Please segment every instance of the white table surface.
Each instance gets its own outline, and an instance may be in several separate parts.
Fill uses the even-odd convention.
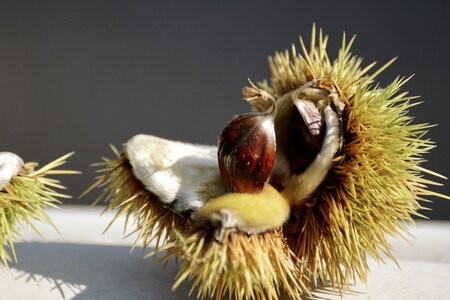
[[[119,219],[106,234],[101,234],[112,217],[110,213],[100,216],[101,208],[65,206],[59,210],[52,209],[48,211],[61,234],[48,226],[38,223],[37,226],[46,238],[44,242],[30,229],[23,229],[23,238],[16,242],[16,251],[20,261],[16,264],[11,264],[10,270],[0,270],[0,300],[57,299],[106,299],[110,300],[145,299],[187,299],[190,287],[186,282],[174,293],[170,289],[177,271],[177,265],[171,262],[164,270],[159,262],[149,259],[143,260],[140,247],[130,253],[130,248],[133,238],[122,239],[124,218]],[[344,294],[343,300],[361,299],[450,299],[450,222],[421,221],[418,227],[412,227],[411,231],[415,237],[410,243],[399,240],[390,240],[402,269],[389,260],[385,266],[370,262],[371,268],[367,286],[358,282],[353,288],[354,292]],[[338,294],[325,290],[314,292],[316,299],[341,299]],[[195,299],[194,295],[188,299]]]

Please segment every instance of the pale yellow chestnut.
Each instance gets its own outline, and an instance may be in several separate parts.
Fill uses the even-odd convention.
[[[229,193],[212,199],[196,211],[193,215],[193,220],[197,226],[211,225],[217,229],[216,236],[219,240],[224,229],[235,228],[249,234],[263,232],[268,230],[280,228],[288,218],[290,213],[290,207],[287,199],[269,184],[266,184],[264,188],[258,193]]]

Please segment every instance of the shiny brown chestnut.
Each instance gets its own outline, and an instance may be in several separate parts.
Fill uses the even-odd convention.
[[[274,99],[263,97],[253,101],[264,101],[271,104],[265,112],[252,112],[243,114],[236,117],[225,127],[221,134],[218,144],[218,159],[221,178],[224,185],[228,192],[243,193],[256,193],[261,191],[270,177],[275,160],[276,150],[276,144],[274,124],[274,119],[276,112],[276,105]]]

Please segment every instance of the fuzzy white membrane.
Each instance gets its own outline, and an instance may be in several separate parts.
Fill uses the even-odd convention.
[[[24,163],[22,159],[14,153],[6,152],[0,152],[0,191],[9,183],[12,178],[18,174],[22,167]]]
[[[320,151],[314,160],[302,174],[292,176],[289,180],[283,192],[284,195],[290,199],[292,205],[299,204],[311,195],[324,180],[332,166],[334,157],[338,150],[340,145],[340,133],[339,116],[328,104],[324,109],[324,114],[326,130],[321,150]]]
[[[201,207],[209,200],[226,193],[221,182],[217,158],[217,147],[213,146],[190,144],[165,139],[150,135],[139,134],[130,139],[125,146],[125,152],[132,166],[133,172],[137,179],[141,181],[148,190],[157,196],[161,202],[172,205],[176,212],[194,211]]]

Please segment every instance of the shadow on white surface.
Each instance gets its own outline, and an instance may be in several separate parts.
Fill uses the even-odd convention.
[[[101,208],[69,207],[59,210],[48,211],[61,233],[60,235],[52,228],[38,222],[35,225],[48,242],[43,242],[31,228],[24,228],[21,239],[17,241],[16,247],[19,263],[10,265],[10,270],[0,270],[0,300],[40,300],[83,299],[87,300],[102,299],[115,300],[144,299],[149,300],[162,299],[175,300],[188,298],[191,282],[184,282],[176,292],[170,291],[179,267],[172,260],[164,270],[163,264],[156,259],[143,259],[140,247],[130,253],[130,246],[133,242],[133,237],[123,239],[124,218],[119,218],[116,222],[105,234],[101,234],[113,216],[113,212],[100,216]],[[397,239],[389,239],[401,266],[401,270],[391,261],[387,260],[385,265],[369,260],[370,271],[367,285],[357,281],[352,292],[345,291],[342,298],[338,292],[328,288],[317,288],[311,297],[303,299],[331,299],[335,300],[386,299],[407,300],[450,299],[450,287],[448,280],[450,273],[450,222],[421,222],[418,227],[414,226],[409,227],[413,236],[410,243]],[[189,299],[196,299],[195,291]],[[287,295],[280,298],[287,300]]]
[[[131,252],[129,246],[92,245],[57,243],[21,242],[16,245],[16,251],[21,259],[19,263],[11,265],[11,278],[22,291],[11,289],[11,297],[3,294],[0,299],[13,299],[20,295],[20,299],[73,299],[77,300],[108,299],[112,300],[135,299],[164,299],[175,300],[188,298],[190,287],[190,282],[182,284],[177,291],[172,292],[171,288],[178,270],[178,266],[173,260],[164,268],[158,258],[152,259],[143,259],[140,247]],[[335,299],[341,298],[336,290],[326,287],[316,289],[311,296],[304,295],[304,299],[312,300]],[[344,291],[343,296],[350,296],[364,295],[364,293]],[[289,300],[288,295],[281,295],[281,300]],[[196,299],[194,294],[189,299]]]
[[[162,263],[151,259],[143,259],[139,248],[129,253],[129,246],[115,245],[91,245],[64,243],[17,242],[16,250],[21,260],[18,264],[12,264],[10,272],[0,272],[0,299],[18,299],[22,300],[35,299],[53,300],[58,299],[84,299],[88,300],[99,299],[123,300],[134,299],[164,299],[175,300],[188,298],[190,283],[185,281],[175,293],[170,290],[179,267],[172,260],[164,270]],[[345,291],[342,298],[337,291],[327,288],[315,289],[312,296],[303,298],[319,300],[328,299],[405,299],[450,299],[450,290],[448,284],[450,273],[450,264],[442,263],[400,261],[401,270],[395,264],[379,265],[371,260],[370,264],[372,271],[369,275],[367,286],[359,282],[352,292]],[[285,295],[281,299],[286,300],[289,298]],[[189,299],[196,299],[194,294]]]
[[[175,300],[188,298],[190,287],[190,282],[182,284],[177,291],[172,292],[171,288],[178,270],[178,266],[173,260],[164,268],[158,258],[152,259],[143,259],[140,247],[130,253],[130,246],[92,245],[57,243],[23,242],[16,244],[16,251],[20,259],[19,263],[11,265],[11,274],[10,279],[21,291],[10,289],[11,295],[0,294],[0,299],[73,299],[77,300],[108,299],[112,300],[135,299],[164,299]],[[339,293],[329,288],[320,288],[310,297],[304,299],[319,300],[339,297]],[[289,300],[288,295],[281,295],[281,300]],[[344,292],[344,295],[361,293]],[[194,294],[189,299],[196,299]]]
[[[311,296],[306,296],[308,295],[303,296],[303,299],[308,300],[322,300],[337,299],[341,299],[341,295],[338,290],[334,289],[329,285],[325,285],[324,287],[320,287],[316,288],[312,291]],[[346,299],[346,297],[351,296],[359,297],[360,296],[367,296],[366,293],[356,291],[354,286],[352,285],[350,286],[352,290],[346,290],[342,291],[342,299]]]
[[[30,292],[22,291],[23,299],[186,299],[189,292],[189,285],[184,284],[175,292],[171,292],[171,286],[177,273],[178,267],[174,262],[170,262],[164,270],[162,263],[156,260],[142,258],[140,249],[136,249],[130,255],[130,248],[126,246],[92,245],[52,243],[45,244],[41,243],[17,243],[16,250],[21,262],[11,265],[14,281],[23,281],[27,283],[26,288]],[[16,296],[11,298],[6,295],[0,296],[1,299],[17,299],[17,291],[11,291]]]

